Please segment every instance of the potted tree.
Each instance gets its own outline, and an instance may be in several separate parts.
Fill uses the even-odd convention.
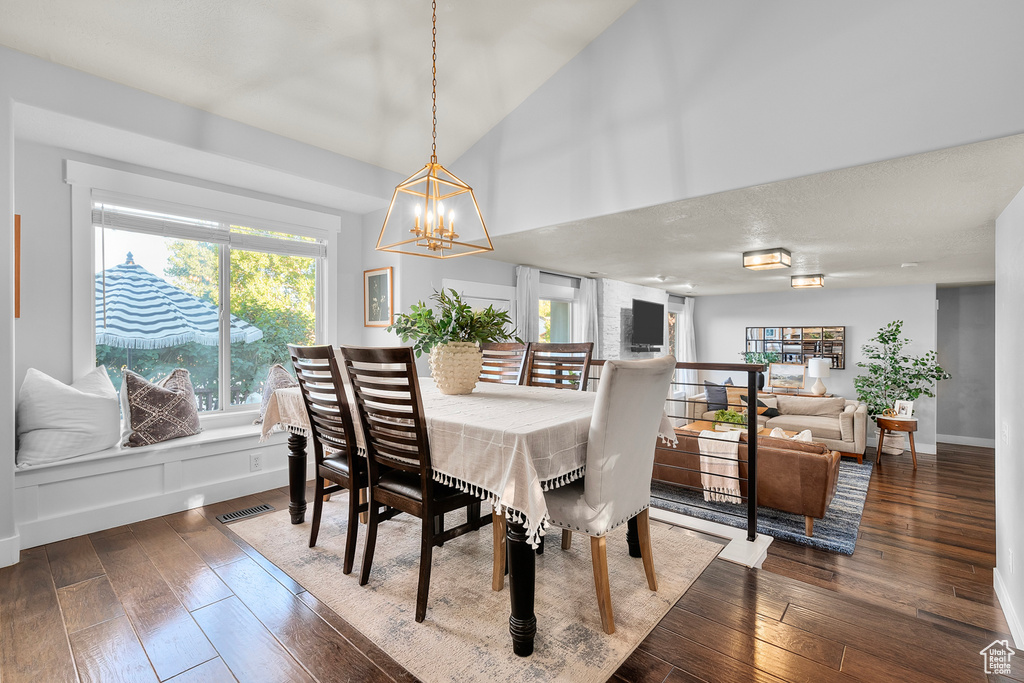
[[[511,328],[511,320],[507,312],[488,307],[482,311],[474,311],[453,288],[446,293],[443,289],[429,297],[437,303],[434,309],[421,301],[411,306],[409,314],[397,313],[393,324],[386,330],[396,332],[404,342],[413,341],[413,348],[417,357],[428,352],[431,374],[440,391],[445,394],[467,394],[472,392],[482,367],[482,354],[479,343],[515,341],[522,343]]]
[[[915,401],[919,396],[935,397],[934,388],[937,382],[952,377],[938,364],[935,350],[917,356],[904,354],[902,349],[911,341],[901,336],[903,321],[897,320],[881,328],[870,341],[874,343],[864,345],[861,350],[867,362],[857,362],[858,367],[865,368],[868,372],[855,378],[854,383],[859,399],[867,405],[869,415],[873,421],[887,409],[891,409],[898,400]],[[899,453],[903,451],[902,432],[899,439],[886,439],[883,451],[892,453]]]

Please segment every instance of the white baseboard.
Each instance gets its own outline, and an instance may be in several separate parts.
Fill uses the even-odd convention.
[[[991,448],[996,448],[996,440],[992,438],[968,437],[964,436],[936,434],[937,442],[962,445]]]
[[[728,539],[728,543],[718,556],[722,559],[749,567],[760,568],[767,556],[767,550],[774,539],[770,535],[758,534],[753,542],[747,541],[745,530],[722,524],[652,507],[649,512],[651,518],[712,535]]]
[[[937,453],[937,447],[935,443],[928,443],[915,440],[915,449],[918,454],[929,454],[933,455]],[[866,453],[870,451],[872,455],[877,447],[877,440],[874,436],[869,436],[866,441],[867,446]],[[909,454],[909,441],[904,440],[904,449]],[[888,439],[885,441],[888,443]]]
[[[21,543],[19,534],[15,533],[14,535],[0,540],[0,568],[16,564],[20,558]]]
[[[1002,578],[1000,570],[997,566],[993,572],[993,584],[996,595],[1010,629],[1015,645],[1018,649],[1024,647],[1024,630],[1019,619]]]

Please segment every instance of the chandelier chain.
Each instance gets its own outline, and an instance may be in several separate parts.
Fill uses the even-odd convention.
[[[436,102],[436,87],[437,83],[436,74],[436,0],[432,0],[432,118],[432,146],[431,163],[437,163],[436,148],[437,109]]]

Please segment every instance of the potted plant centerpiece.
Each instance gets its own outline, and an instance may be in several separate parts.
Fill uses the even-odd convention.
[[[432,377],[442,394],[467,394],[472,392],[482,368],[482,354],[479,343],[516,341],[522,343],[511,328],[511,320],[507,312],[488,307],[482,311],[474,311],[454,289],[435,291],[430,298],[437,303],[434,309],[421,301],[411,306],[409,314],[397,313],[393,324],[386,330],[396,332],[404,342],[413,341],[413,348],[417,357],[428,352]]]
[[[902,350],[911,340],[901,337],[903,321],[897,320],[881,328],[870,341],[875,343],[864,345],[861,350],[868,362],[857,362],[858,367],[865,368],[868,372],[855,378],[854,383],[859,400],[867,405],[869,415],[873,421],[886,410],[894,408],[896,401],[914,401],[920,396],[935,397],[934,386],[940,380],[948,379],[952,376],[938,365],[936,351],[930,351],[918,356],[904,354]],[[890,439],[888,434],[883,446],[883,452],[897,454],[903,451],[902,433],[895,433],[899,438]]]

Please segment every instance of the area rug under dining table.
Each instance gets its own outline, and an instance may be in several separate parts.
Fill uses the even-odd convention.
[[[491,591],[492,534],[488,526],[434,549],[427,619],[418,625],[414,620],[420,537],[419,520],[402,515],[381,525],[369,584],[360,587],[357,580],[365,533],[361,527],[355,567],[351,575],[341,574],[348,506],[344,492],[325,504],[317,548],[308,548],[309,522],[293,526],[285,510],[231,524],[231,529],[422,681],[606,681],[655,626],[723,547],[680,528],[652,521],[651,532],[659,589],[656,594],[648,590],[641,559],[628,557],[625,524],[608,536],[608,564],[616,633],[607,635],[600,626],[588,538],[577,535],[570,551],[561,551],[554,535],[544,554],[537,558],[536,611],[539,626],[533,655],[525,659],[513,655],[508,629],[509,590]],[[458,511],[451,521],[460,520],[464,512]]]

